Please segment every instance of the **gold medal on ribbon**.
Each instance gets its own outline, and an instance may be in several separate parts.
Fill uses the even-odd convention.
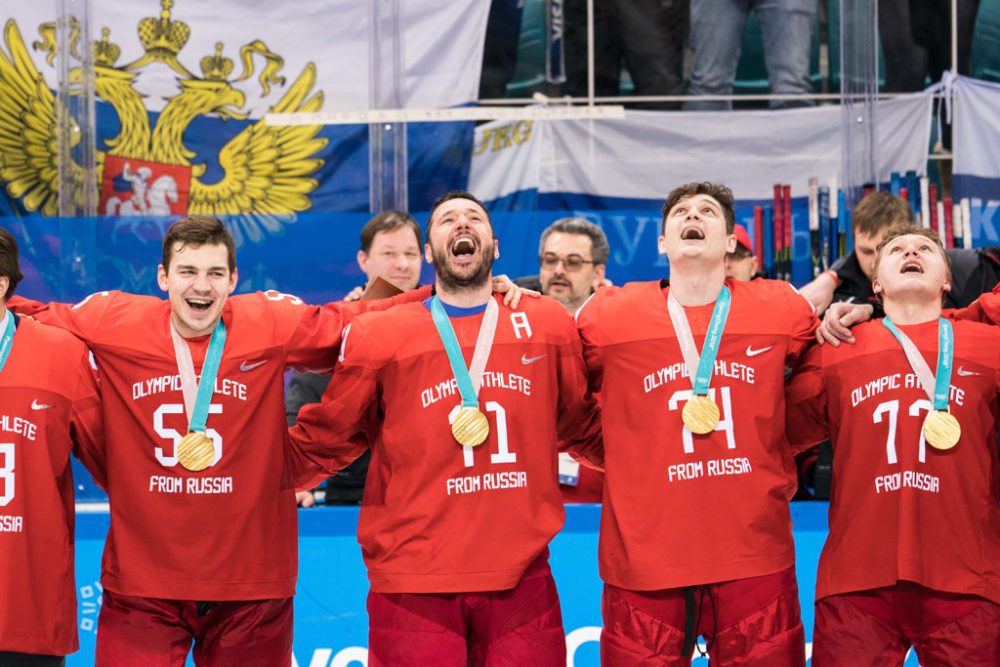
[[[922,429],[926,441],[937,450],[949,450],[957,444],[961,436],[961,426],[956,417],[948,411],[940,410],[930,412],[924,421]]]
[[[712,432],[720,421],[720,410],[714,401],[707,396],[693,396],[684,406],[682,413],[682,420],[685,426],[693,433],[702,435]]]
[[[476,407],[461,407],[451,425],[451,431],[456,441],[463,446],[475,447],[483,443],[489,435],[489,424],[485,415]]]
[[[215,456],[215,444],[204,432],[190,432],[177,444],[177,454],[178,462],[186,469],[193,472],[200,472],[210,466]]]

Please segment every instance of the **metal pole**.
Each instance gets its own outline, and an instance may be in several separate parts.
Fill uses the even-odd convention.
[[[402,20],[400,0],[373,0],[370,4],[370,90],[369,101],[371,109],[391,109],[405,107],[405,79],[403,75],[404,45],[400,24]],[[370,211],[375,214],[387,209],[408,210],[407,123],[371,123],[369,127],[369,169]]]

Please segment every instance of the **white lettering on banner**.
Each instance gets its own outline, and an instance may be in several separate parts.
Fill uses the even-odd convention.
[[[359,646],[348,646],[334,654],[334,649],[325,647],[313,649],[308,667],[354,667],[356,663],[362,667],[367,667],[369,659],[369,652],[367,648]],[[582,626],[566,634],[567,658],[567,667],[573,667],[575,663],[576,653],[584,644],[591,643],[598,644],[602,628],[598,626]],[[292,667],[298,667],[302,666],[293,653],[292,660]],[[811,656],[811,642],[807,647],[807,657]],[[705,647],[702,643],[701,648],[704,653]]]
[[[994,242],[1000,239],[993,221],[998,209],[1000,209],[1000,200],[987,200],[985,204],[981,198],[973,197],[970,201],[970,226],[973,238]]]

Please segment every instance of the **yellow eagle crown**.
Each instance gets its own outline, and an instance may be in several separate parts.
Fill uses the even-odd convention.
[[[215,55],[203,57],[200,61],[200,66],[204,79],[216,81],[227,81],[234,68],[234,63],[232,59],[222,56],[223,43],[218,41],[215,45]]]
[[[93,42],[95,65],[107,67],[114,67],[115,63],[121,54],[121,50],[119,46],[109,41],[109,36],[110,32],[109,28],[103,27],[101,35],[101,40]]]
[[[182,21],[172,21],[170,17],[173,0],[161,0],[161,9],[160,18],[148,17],[141,20],[138,25],[138,32],[141,43],[147,53],[156,56],[176,56],[190,38],[190,27]]]

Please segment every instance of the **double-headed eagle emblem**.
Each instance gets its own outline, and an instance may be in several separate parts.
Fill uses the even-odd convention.
[[[258,79],[265,97],[273,85],[284,86],[283,60],[258,39],[240,48],[241,74],[234,77],[234,61],[223,56],[223,43],[216,44],[215,52],[199,60],[200,78],[187,69],[177,57],[190,35],[189,25],[171,18],[172,0],[162,0],[160,16],[141,19],[137,30],[145,55],[127,65],[116,66],[122,52],[104,28],[100,40],[92,42],[96,96],[111,105],[118,116],[120,131],[96,153],[101,215],[253,214],[254,223],[234,221],[253,240],[261,235],[260,225],[272,232],[279,231],[281,217],[311,208],[310,194],[319,184],[313,176],[324,163],[317,155],[328,143],[318,135],[321,126],[271,127],[261,120],[248,125],[220,149],[217,160],[224,177],[202,180],[207,168],[184,143],[184,134],[194,119],[207,114],[241,120],[247,118],[245,94],[231,84],[253,77],[256,63],[263,60]],[[9,196],[20,201],[26,210],[49,216],[57,214],[58,168],[56,129],[56,98],[33,62],[17,25],[11,19],[4,27],[4,48],[0,53],[0,147],[0,181]],[[154,124],[133,84],[139,70],[153,62],[165,63],[177,74],[181,91],[169,98]],[[315,112],[322,108],[323,92],[313,90],[316,80],[315,64],[309,63],[270,110],[274,112]],[[55,57],[55,23],[39,26],[40,39],[32,44],[52,64]],[[79,59],[79,34],[71,33],[69,50]],[[79,65],[70,72],[70,83],[83,75]]]

